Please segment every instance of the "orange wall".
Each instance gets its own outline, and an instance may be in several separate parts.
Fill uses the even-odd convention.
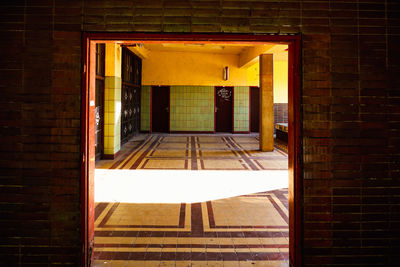
[[[247,68],[238,68],[239,55],[229,54],[217,54],[189,52],[171,52],[151,51],[146,59],[143,60],[142,81],[142,85],[178,85],[227,86],[259,86],[259,62]],[[274,60],[274,103],[287,103],[288,91],[288,61]],[[229,66],[229,77],[228,81],[223,81],[223,67]]]
[[[274,89],[273,93],[274,97],[274,103],[288,103],[288,61],[280,60],[274,60],[273,67],[274,67],[273,71],[274,73],[273,77],[274,81]],[[251,66],[247,70],[247,78],[250,84],[258,83],[257,84],[258,87],[259,75],[259,61]]]
[[[231,86],[258,86],[258,81],[248,81],[247,68],[238,68],[238,64],[239,56],[231,54],[220,54],[185,52],[168,52],[152,51],[147,58],[143,60],[142,85],[186,85]],[[228,81],[223,81],[223,67],[229,66],[229,77]]]

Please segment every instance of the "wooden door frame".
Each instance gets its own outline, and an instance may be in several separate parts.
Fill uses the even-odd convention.
[[[82,87],[81,110],[81,239],[81,265],[86,266],[91,262],[90,253],[93,248],[94,226],[94,128],[94,107],[95,63],[95,43],[117,42],[124,44],[151,43],[173,42],[180,43],[186,42],[197,43],[211,43],[263,44],[268,43],[287,44],[289,48],[288,97],[288,124],[289,130],[288,139],[289,161],[289,249],[290,265],[295,266],[302,266],[302,260],[302,179],[301,175],[302,171],[301,114],[300,100],[301,80],[301,35],[293,35],[229,34],[206,34],[146,33],[82,33]]]
[[[214,133],[218,132],[217,131],[216,128],[217,124],[216,119],[217,115],[216,108],[216,102],[217,96],[216,92],[218,87],[227,87],[232,88],[232,95],[231,114],[232,112],[231,117],[232,121],[231,126],[231,133],[234,133],[234,86],[214,86]]]
[[[154,132],[153,131],[153,107],[152,103],[153,99],[153,87],[167,87],[168,89],[168,124],[168,128],[167,133],[170,133],[170,107],[171,101],[170,90],[170,86],[165,86],[159,85],[161,86],[150,86],[150,133]]]

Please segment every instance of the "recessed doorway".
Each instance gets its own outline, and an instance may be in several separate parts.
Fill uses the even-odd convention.
[[[233,87],[215,87],[215,119],[216,127],[215,132],[232,132],[232,126],[233,120],[232,122],[233,102]]]
[[[167,86],[152,86],[151,89],[151,132],[161,132],[165,133],[169,132],[169,123],[170,115],[169,117],[170,111],[169,113],[170,105],[170,88]]]
[[[251,109],[250,114],[251,132],[259,132],[259,119],[260,121],[259,114],[259,87],[250,87],[250,99],[251,103],[250,105]]]
[[[241,35],[178,35],[173,34],[167,35],[137,34],[89,34],[84,36],[87,46],[84,46],[84,65],[88,67],[90,74],[93,66],[91,66],[93,49],[93,44],[114,41],[125,44],[143,42],[157,42],[162,43],[168,41],[181,42],[188,41],[192,42],[239,43],[264,43],[283,42],[289,45],[289,135],[288,139],[289,155],[289,208],[290,244],[289,248],[291,260],[294,265],[298,261],[300,256],[297,250],[299,249],[298,238],[300,234],[300,211],[298,197],[299,199],[299,167],[294,159],[298,158],[300,145],[299,128],[300,122],[299,93],[298,89],[299,83],[299,36],[263,36]],[[82,213],[86,216],[86,220],[82,222],[84,237],[83,235],[84,246],[83,251],[87,251],[86,258],[82,260],[85,264],[90,261],[90,249],[92,244],[94,225],[93,177],[94,163],[90,156],[93,152],[93,140],[94,128],[90,121],[93,112],[92,111],[91,99],[94,95],[93,90],[94,81],[91,75],[84,74],[83,89],[83,100],[82,107],[83,111],[82,126],[83,130],[82,143],[82,147],[85,161],[82,164],[82,186],[83,190],[82,199],[83,206]],[[226,141],[230,146],[235,145],[229,137]]]

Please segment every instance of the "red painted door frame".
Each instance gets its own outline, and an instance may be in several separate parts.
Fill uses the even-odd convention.
[[[301,50],[300,45],[301,35],[264,35],[242,34],[178,34],[146,33],[83,33],[82,40],[82,95],[81,120],[81,230],[82,266],[88,266],[91,261],[91,252],[93,248],[94,228],[94,170],[95,164],[94,137],[95,65],[95,44],[117,41],[122,44],[152,43],[173,42],[180,43],[184,42],[199,43],[216,43],[261,44],[266,43],[287,44],[289,48],[289,54],[288,63],[289,67],[288,84],[288,123],[289,131],[288,138],[289,160],[289,251],[291,266],[302,266],[302,204],[301,153],[301,122],[300,95],[301,83],[300,62]]]

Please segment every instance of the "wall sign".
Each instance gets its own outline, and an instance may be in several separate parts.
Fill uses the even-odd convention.
[[[230,101],[230,96],[231,98],[232,91],[228,90],[224,88],[222,88],[217,91],[217,95],[226,101]]]

